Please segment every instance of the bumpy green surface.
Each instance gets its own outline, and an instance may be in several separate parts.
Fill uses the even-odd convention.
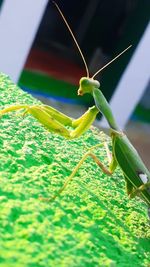
[[[42,202],[38,196],[48,197],[53,196],[63,183],[88,147],[100,142],[106,137],[96,130],[90,130],[78,140],[67,141],[63,138],[47,132],[30,114],[23,118],[18,111],[17,116],[14,112],[3,116],[0,120],[0,238],[0,267],[38,267],[57,266],[64,267],[68,266],[75,267],[108,266],[112,267],[149,266],[150,236],[146,207],[138,198],[129,202],[124,189],[124,180],[118,169],[111,178],[103,174],[91,159],[87,159],[62,195],[52,203]],[[23,92],[12,83],[9,78],[1,73],[0,80],[0,109],[14,103],[38,103],[31,96]],[[103,161],[107,162],[105,150],[101,149],[97,154]]]

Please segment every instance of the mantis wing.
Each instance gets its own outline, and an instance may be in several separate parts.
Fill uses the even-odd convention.
[[[140,186],[149,182],[150,182],[150,173],[144,164],[136,150],[125,135],[121,136],[122,135],[117,135],[113,136],[113,147],[114,151],[113,152],[118,163],[118,164],[121,168],[124,174],[127,185],[127,191],[129,195],[132,193],[133,189],[139,188]],[[150,192],[149,188],[144,190],[141,193],[143,196],[146,202],[150,205]]]

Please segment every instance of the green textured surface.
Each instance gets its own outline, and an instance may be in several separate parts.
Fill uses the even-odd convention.
[[[0,119],[1,128],[0,135],[0,246],[0,267],[25,267],[70,266],[85,267],[89,266],[130,267],[150,266],[150,231],[145,204],[138,199],[128,200],[124,188],[124,180],[118,169],[111,178],[102,174],[96,165],[89,159],[83,164],[76,176],[61,196],[52,203],[42,202],[38,196],[50,197],[57,191],[85,151],[85,147],[89,147],[100,142],[106,137],[95,130],[90,130],[79,139],[68,141],[61,137],[49,133],[32,117],[28,114],[24,119],[18,113],[8,113]],[[14,85],[7,76],[0,74],[0,109],[14,103],[37,103],[37,101]],[[97,151],[99,157],[106,162],[105,150]]]

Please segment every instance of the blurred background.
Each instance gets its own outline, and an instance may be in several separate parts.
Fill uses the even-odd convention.
[[[91,75],[132,43],[132,48],[129,50],[96,77],[101,82],[101,89],[109,102],[119,124],[127,133],[130,138],[140,152],[146,164],[150,167],[150,95],[150,0],[116,0],[112,1],[104,0],[80,0],[73,1],[61,0],[57,0],[57,3],[61,9],[70,25],[76,37],[86,59],[89,69]],[[75,118],[81,115],[88,107],[93,105],[93,101],[91,97],[87,95],[81,97],[77,96],[77,91],[80,77],[86,76],[84,64],[78,51],[61,17],[52,1],[44,0],[28,0],[24,1],[16,0],[0,0],[0,34],[1,38],[0,47],[0,70],[8,75],[23,89],[42,101]],[[96,126],[100,128],[107,128],[107,124],[103,118],[99,116],[96,122]]]

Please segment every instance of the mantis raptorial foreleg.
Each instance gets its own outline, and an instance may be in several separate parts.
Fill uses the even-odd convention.
[[[58,134],[68,139],[71,139],[76,138],[82,135],[85,131],[89,129],[95,119],[98,112],[99,112],[97,108],[94,106],[88,109],[82,116],[77,119],[72,119],[71,117],[67,116],[64,114],[49,106],[45,105],[35,105],[31,106],[27,105],[15,105],[6,108],[0,111],[0,116],[12,111],[15,111],[24,109],[23,116],[28,113],[30,114],[40,122],[44,127],[50,131]],[[73,129],[66,128],[66,126],[70,127]]]

